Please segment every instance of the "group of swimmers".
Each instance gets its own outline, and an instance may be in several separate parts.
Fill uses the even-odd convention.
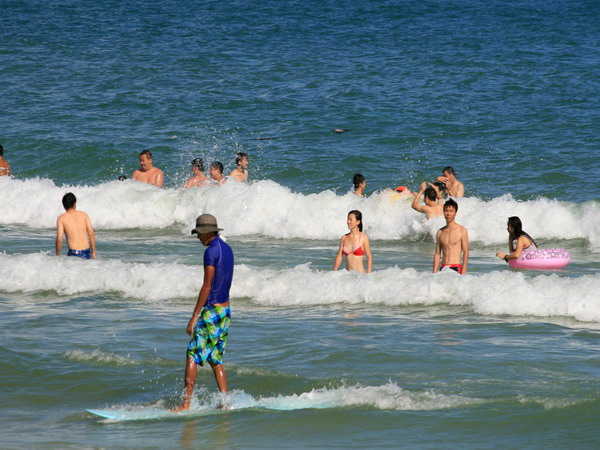
[[[440,269],[449,268],[463,274],[467,272],[469,255],[468,232],[465,227],[455,222],[458,205],[454,199],[464,197],[465,185],[456,178],[456,173],[453,167],[447,165],[442,171],[442,175],[433,182],[422,182],[419,191],[411,193],[404,185],[395,189],[402,194],[414,196],[411,207],[421,213],[425,214],[428,219],[444,216],[447,224],[436,233],[436,241],[432,272],[437,273]],[[94,231],[89,217],[85,212],[76,210],[76,195],[67,192],[62,200],[65,211],[57,220],[56,254],[61,255],[63,235],[67,235],[68,256],[76,256],[86,259],[96,259],[96,245]],[[349,232],[341,237],[338,251],[336,255],[333,269],[338,271],[345,255],[347,271],[365,272],[363,256],[367,256],[367,273],[371,273],[373,264],[369,238],[363,231],[362,213],[358,210],[348,212],[347,221]],[[537,248],[534,240],[522,230],[522,225],[519,217],[510,217],[508,223],[510,253],[497,252],[496,256],[506,261],[519,258],[523,250],[529,249],[532,245]],[[190,163],[193,174],[185,184],[185,188],[200,187],[215,183],[219,186],[226,182],[221,161],[214,161],[210,166],[210,178],[205,175],[204,161],[200,158],[196,158]],[[139,155],[140,169],[135,170],[132,176],[134,180],[162,187],[164,182],[164,172],[153,164],[152,152],[144,149]],[[245,153],[238,152],[235,159],[236,167],[231,171],[229,178],[237,182],[247,182],[249,158]],[[366,178],[358,173],[353,176],[354,194],[361,197],[365,197]],[[0,175],[11,175],[10,165],[4,158],[4,149],[0,144]],[[447,196],[452,197],[442,204],[442,200]],[[422,195],[424,199],[424,204],[419,203]]]
[[[89,217],[85,212],[77,210],[76,197],[73,193],[68,193],[63,196],[62,202],[65,212],[57,219],[56,254],[61,255],[63,235],[67,238],[68,256],[75,256],[85,259],[96,259],[96,244],[94,231]],[[219,186],[225,183],[226,179],[223,175],[223,164],[217,160],[210,165],[210,180],[204,173],[204,164],[202,158],[195,158],[191,163],[193,175],[186,183],[185,188],[206,186],[211,184],[211,179]],[[134,180],[160,187],[164,184],[164,174],[162,170],[154,166],[152,154],[149,150],[143,150],[139,155],[140,169],[135,170],[132,176]],[[239,151],[236,156],[236,166],[228,177],[237,182],[246,182],[248,178],[248,155]],[[4,161],[0,152],[0,164]]]
[[[433,261],[433,273],[446,268],[462,274],[466,273],[468,268],[469,254],[468,232],[466,228],[455,221],[458,205],[454,198],[463,198],[465,190],[464,184],[457,179],[455,171],[452,166],[446,166],[442,171],[442,175],[433,182],[422,182],[418,192],[411,192],[404,185],[396,188],[397,192],[414,197],[411,207],[415,210],[426,215],[427,219],[444,216],[447,224],[437,231]],[[347,222],[349,232],[341,237],[338,251],[334,262],[333,271],[338,270],[345,255],[346,261],[346,270],[365,273],[363,256],[367,256],[367,273],[372,272],[372,258],[369,238],[363,231],[363,222],[361,210],[353,210],[348,213]],[[522,223],[519,217],[513,216],[508,219],[507,227],[510,253],[497,252],[496,256],[506,262],[520,258],[524,251],[537,248],[537,244],[522,228]],[[365,198],[366,179],[362,174],[358,173],[353,176],[354,194]],[[419,203],[422,195],[424,196],[424,204]],[[442,203],[443,199],[451,196],[451,198]]]
[[[443,214],[446,220],[446,226],[439,229],[436,235],[436,243],[433,264],[433,273],[446,268],[454,270],[460,274],[467,273],[469,255],[468,232],[465,227],[455,222],[458,205],[451,197],[443,204]],[[358,210],[353,210],[348,213],[347,222],[349,232],[341,237],[338,251],[335,260],[333,270],[338,270],[345,255],[346,261],[346,270],[365,273],[363,255],[367,260],[367,273],[372,273],[372,257],[369,238],[363,231],[363,224],[362,213]]]
[[[205,175],[204,162],[202,158],[195,158],[191,163],[191,168],[193,176],[189,178],[184,187],[186,188],[206,186],[213,183],[219,186],[225,183],[227,179],[224,175],[224,165],[219,161],[215,161],[211,163],[209,168],[210,178]],[[162,188],[164,183],[164,172],[153,164],[153,157],[151,151],[147,150],[143,150],[139,155],[140,169],[135,170],[132,176],[134,180],[153,185]],[[242,152],[238,152],[236,156],[236,166],[230,173],[229,178],[238,182],[246,182],[248,179],[248,156]],[[118,178],[124,180],[124,175]]]

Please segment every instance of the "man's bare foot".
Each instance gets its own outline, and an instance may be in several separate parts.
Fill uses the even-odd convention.
[[[190,405],[185,405],[183,402],[182,404],[175,408],[170,409],[169,411],[172,412],[179,412],[190,409]]]

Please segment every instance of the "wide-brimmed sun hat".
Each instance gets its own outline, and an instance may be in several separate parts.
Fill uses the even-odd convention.
[[[196,226],[191,232],[191,234],[203,234],[205,233],[221,231],[223,229],[218,227],[217,220],[213,215],[209,214],[203,214],[198,216],[196,222]]]

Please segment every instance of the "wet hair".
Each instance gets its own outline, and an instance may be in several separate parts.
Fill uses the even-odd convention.
[[[202,158],[195,158],[191,163],[192,167],[196,167],[197,168],[201,171],[203,172],[204,170],[204,163]]]
[[[120,175],[118,178],[119,181],[123,181],[127,179],[127,176],[123,175]]]
[[[75,195],[74,194],[69,192],[70,193],[65,194],[62,199],[62,203],[66,211],[67,210],[73,208],[77,200]]]
[[[247,159],[247,154],[246,154],[242,152],[238,152],[235,161],[236,161],[236,165],[239,165],[243,158],[246,157]]]
[[[353,214],[358,221],[360,222],[358,226],[360,232],[361,231],[362,232],[363,231],[363,227],[362,214],[359,210],[352,210],[348,213],[348,217],[351,214]]]
[[[448,173],[452,175],[455,175],[455,171],[454,171],[453,167],[449,166],[447,166],[442,170],[442,174],[447,172]]]
[[[144,149],[146,150],[141,151],[139,155],[140,156],[145,155],[148,159],[152,159],[152,154],[150,150]]]
[[[444,207],[443,208],[444,210],[450,207],[452,207],[456,210],[454,211],[458,211],[458,205],[455,200],[454,200],[451,198],[444,203]]]
[[[0,157],[3,157],[4,151],[3,147],[4,146],[0,145]]]
[[[353,182],[355,191],[357,188],[358,190],[359,185],[366,180],[366,179],[362,174],[358,173],[353,176]]]
[[[437,198],[437,192],[431,187],[427,187],[424,192],[424,197],[430,199],[428,200],[435,201]]]
[[[210,166],[210,168],[214,168],[218,170],[222,175],[224,168],[222,163],[218,161],[214,161]]]
[[[445,183],[441,181],[436,181],[432,183],[437,187],[442,195],[443,198],[447,198],[448,196],[447,191],[447,187]]]
[[[515,216],[513,216],[508,218],[508,225],[511,225],[513,229],[513,233],[514,239],[518,239],[519,237],[524,236],[531,240],[536,246],[537,248],[537,245],[532,237],[522,229],[522,223],[519,217]]]

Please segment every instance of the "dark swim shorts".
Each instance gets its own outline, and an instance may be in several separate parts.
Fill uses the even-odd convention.
[[[91,259],[91,249],[87,248],[89,249],[81,250],[73,250],[69,249],[67,256],[72,256],[79,257],[83,259]]]

